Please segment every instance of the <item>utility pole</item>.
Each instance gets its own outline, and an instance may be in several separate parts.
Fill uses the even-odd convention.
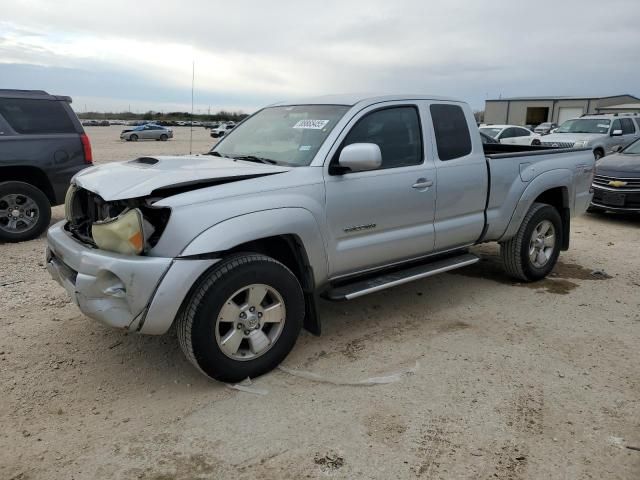
[[[193,128],[193,123],[194,101],[194,90],[195,68],[195,60],[193,60],[192,63],[192,78],[191,101],[191,111],[190,134],[190,146],[189,153],[191,156],[192,152],[192,148]]]

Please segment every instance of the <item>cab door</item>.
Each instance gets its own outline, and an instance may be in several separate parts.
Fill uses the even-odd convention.
[[[332,277],[347,275],[432,253],[434,244],[435,170],[432,157],[426,147],[430,142],[422,128],[421,111],[422,107],[419,102],[386,102],[363,109],[351,120],[329,155],[329,161],[325,163],[326,219],[329,235],[329,270]],[[382,154],[382,167],[376,170],[355,172],[340,172],[335,169],[342,148],[353,143],[373,143],[379,146]]]
[[[442,251],[468,246],[476,242],[481,236],[485,223],[485,213],[488,191],[488,173],[486,160],[479,134],[470,135],[472,131],[477,132],[474,119],[469,109],[464,109],[460,103],[436,101],[429,103],[429,110],[434,139],[433,147],[438,180],[435,222],[435,250]]]

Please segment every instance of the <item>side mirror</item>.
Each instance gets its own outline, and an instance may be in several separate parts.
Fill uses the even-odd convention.
[[[614,130],[611,132],[611,136],[622,136],[623,133],[622,130],[618,129],[619,130]]]
[[[340,166],[353,172],[373,170],[380,168],[382,164],[382,157],[380,149],[378,145],[371,143],[354,143],[343,148],[340,154],[338,162]]]

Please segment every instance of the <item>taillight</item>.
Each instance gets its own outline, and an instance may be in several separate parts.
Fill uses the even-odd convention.
[[[84,157],[84,159],[86,164],[92,164],[93,162],[91,145],[88,137],[85,132],[80,135],[81,142],[83,147]]]

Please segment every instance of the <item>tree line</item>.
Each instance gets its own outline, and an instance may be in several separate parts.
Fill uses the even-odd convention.
[[[231,112],[222,110],[218,112],[209,114],[195,114],[193,115],[189,112],[166,112],[148,111],[144,113],[124,112],[79,112],[77,116],[81,119],[107,119],[130,120],[154,120],[158,121],[162,120],[171,121],[188,120],[201,121],[230,121],[239,122],[249,115],[242,112]]]

